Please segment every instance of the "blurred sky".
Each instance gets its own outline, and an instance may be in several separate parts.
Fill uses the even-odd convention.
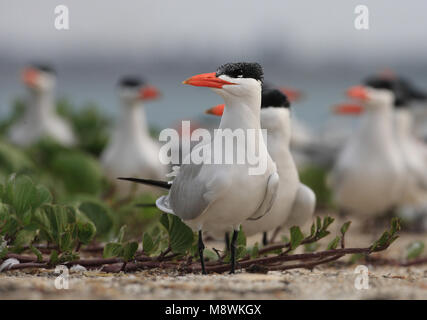
[[[196,0],[170,0],[152,1],[130,0],[121,1],[85,0],[40,1],[26,0],[1,0],[0,5],[0,40],[3,52],[20,56],[54,54],[70,57],[85,55],[83,50],[108,53],[132,52],[136,54],[175,49],[186,50],[206,50],[225,51],[229,54],[242,54],[257,47],[257,40],[280,43],[311,60],[323,59],[327,56],[356,52],[379,57],[382,50],[390,50],[393,56],[410,55],[427,50],[426,32],[427,24],[426,17],[427,1],[399,1],[379,0],[371,1],[333,0],[319,1],[295,0],[291,1],[227,0],[204,1]],[[354,9],[357,4],[367,4],[370,10],[370,28],[369,32],[357,31],[353,28]],[[70,30],[60,32],[53,28],[54,6],[65,3],[70,9]]]
[[[23,65],[32,61],[45,61],[54,63],[60,76],[59,91],[79,101],[93,100],[105,105],[109,111],[116,105],[114,86],[119,76],[124,73],[142,74],[152,81],[165,86],[165,99],[157,105],[168,107],[172,104],[191,104],[183,115],[189,115],[196,102],[184,98],[195,91],[178,87],[180,81],[195,73],[213,71],[219,64],[231,61],[248,60],[261,62],[270,81],[301,87],[312,94],[305,106],[321,103],[326,106],[342,95],[342,89],[370,72],[389,67],[414,77],[427,87],[427,21],[425,17],[427,10],[427,1],[418,0],[393,2],[388,0],[355,1],[329,0],[322,1],[290,0],[285,1],[227,0],[204,1],[196,0],[170,0],[152,1],[130,0],[123,1],[81,0],[44,1],[24,0],[0,0],[0,105],[3,112],[12,98],[22,91],[18,81],[18,72]],[[354,7],[359,4],[367,4],[370,14],[370,31],[359,31],[354,28]],[[60,4],[66,4],[70,11],[70,31],[59,31],[54,28],[54,7]],[[151,113],[154,122],[163,125],[174,117],[159,120]],[[209,95],[207,102],[219,102]]]

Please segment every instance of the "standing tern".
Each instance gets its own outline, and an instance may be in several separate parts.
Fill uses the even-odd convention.
[[[64,146],[70,146],[75,144],[76,140],[70,125],[56,113],[55,98],[54,94],[56,82],[56,76],[54,71],[50,66],[44,65],[32,65],[24,70],[22,74],[22,80],[28,90],[28,99],[23,117],[14,125],[10,128],[9,135],[10,140],[17,145],[26,146],[36,142],[45,136],[53,139]]]
[[[427,202],[427,160],[425,154],[427,145],[415,137],[413,130],[413,117],[410,111],[411,102],[418,99],[416,92],[405,79],[396,77],[392,78],[378,77],[374,76],[365,80],[365,84],[378,89],[386,89],[392,91],[395,97],[394,102],[394,137],[399,149],[407,171],[405,176],[406,180],[405,187],[399,205],[405,206],[424,207]]]
[[[350,139],[341,151],[329,177],[329,181],[333,190],[335,200],[342,210],[366,216],[366,217],[381,214],[393,208],[399,201],[404,188],[406,169],[393,133],[393,111],[394,95],[392,91],[368,86],[358,86],[350,88],[347,92],[349,96],[362,102],[364,107],[356,105],[341,105],[336,108],[337,113],[359,113],[364,109],[363,117],[360,128]]]
[[[266,232],[279,228],[285,224],[288,226],[301,225],[307,222],[312,216],[314,212],[316,199],[314,192],[308,187],[300,182],[296,166],[290,150],[291,132],[290,104],[287,98],[283,93],[276,89],[267,89],[263,88],[262,94],[261,113],[261,128],[266,129],[267,135],[266,139],[268,152],[276,164],[280,180],[278,192],[276,199],[269,213],[258,220],[253,221],[251,220],[246,221],[241,225],[246,236],[250,236],[264,231],[263,243],[266,244],[267,237]],[[220,116],[223,114],[225,106],[223,103],[210,109],[206,113]]]
[[[410,100],[409,103],[410,108],[407,108],[413,116],[413,128],[416,135],[421,138],[427,142],[427,92],[423,91],[417,87],[412,82],[405,78],[400,76],[394,75],[387,77],[383,77],[382,80],[387,81],[393,82],[395,87],[399,88],[404,94],[406,98]]]
[[[160,147],[150,136],[145,114],[142,103],[144,101],[155,99],[159,96],[159,92],[155,87],[146,85],[140,78],[128,76],[122,78],[119,84],[118,92],[121,103],[121,107],[119,119],[109,144],[101,155],[101,161],[107,176],[110,180],[115,182],[116,189],[120,195],[125,196],[134,190],[129,183],[125,183],[116,179],[117,176],[126,176],[145,177],[151,179],[162,179],[167,172],[166,167],[162,165],[159,159]],[[147,191],[147,188],[142,188],[137,191]]]
[[[206,274],[203,255],[204,246],[202,235],[202,230],[225,233],[233,230],[231,245],[231,273],[235,272],[236,259],[235,255],[237,235],[241,224],[248,219],[257,219],[268,213],[275,199],[279,183],[279,178],[276,167],[259,132],[261,128],[260,121],[261,90],[263,78],[263,69],[258,63],[239,62],[241,63],[228,63],[219,67],[216,72],[197,75],[185,80],[184,84],[203,87],[209,87],[223,98],[227,107],[219,125],[219,129],[232,131],[238,129],[259,131],[254,137],[246,133],[248,144],[255,143],[257,155],[266,162],[266,167],[263,172],[256,174],[250,174],[251,166],[247,160],[243,164],[235,163],[229,164],[205,163],[197,164],[186,161],[180,168],[171,186],[166,183],[141,179],[124,178],[125,180],[162,186],[170,189],[168,194],[159,198],[156,202],[159,209],[165,212],[177,215],[194,230],[198,230],[199,242],[199,254],[201,262],[202,273]],[[222,151],[246,155],[248,155],[247,144],[238,139],[233,139],[233,150],[226,150],[222,142],[224,136],[216,130],[211,142],[194,148],[188,156],[199,155],[202,149],[207,147],[215,151],[215,147],[222,146]]]

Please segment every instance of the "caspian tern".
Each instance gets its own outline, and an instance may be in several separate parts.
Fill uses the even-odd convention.
[[[341,105],[336,108],[337,113],[360,113],[364,108],[363,118],[359,129],[343,148],[329,177],[329,181],[333,190],[335,200],[342,210],[368,217],[383,213],[391,209],[398,204],[404,188],[406,169],[398,146],[395,140],[393,130],[393,106],[395,97],[392,91],[384,89],[378,89],[367,86],[357,86],[349,89],[347,95],[363,102],[363,109],[357,105]]]
[[[401,78],[369,77],[364,83],[378,89],[386,89],[392,91],[395,97],[394,102],[394,137],[399,148],[407,170],[405,187],[399,205],[419,207],[424,207],[427,203],[427,162],[426,153],[427,145],[415,137],[413,130],[413,117],[410,111],[412,101],[418,98],[414,93],[414,89],[410,87],[409,82]]]
[[[259,132],[254,136],[247,134],[246,144],[237,139],[233,139],[233,153],[247,155],[247,143],[255,143],[257,154],[266,161],[266,170],[259,174],[250,174],[250,165],[247,160],[242,164],[235,163],[229,164],[204,163],[200,164],[188,163],[181,166],[171,186],[168,194],[159,198],[156,202],[159,209],[165,212],[177,215],[194,230],[198,230],[199,240],[199,254],[203,273],[206,273],[203,255],[204,246],[202,235],[202,230],[225,233],[234,230],[231,245],[231,273],[235,273],[235,246],[240,225],[247,219],[256,219],[261,217],[269,211],[275,199],[279,183],[279,178],[275,164],[267,152],[267,148]],[[203,87],[209,87],[223,98],[227,106],[218,128],[223,130],[250,129],[257,131],[261,130],[260,121],[261,89],[263,78],[263,69],[258,63],[242,63],[230,63],[220,66],[216,72],[197,75],[185,80],[184,84]],[[226,152],[232,151],[225,149],[222,141],[225,137],[217,131],[211,142],[200,147],[195,147],[189,156],[198,155],[202,148],[208,147],[215,152],[215,147],[220,148]],[[125,178],[132,181],[160,185],[162,182],[139,179]],[[164,188],[168,188],[168,183],[163,183]]]
[[[53,139],[65,146],[70,146],[74,144],[76,140],[70,125],[56,113],[55,106],[55,98],[54,94],[56,82],[56,76],[54,71],[51,67],[44,65],[32,65],[24,70],[22,74],[22,80],[28,90],[28,99],[24,115],[16,124],[12,126],[9,132],[9,137],[12,142],[18,145],[26,146],[36,142],[45,136]]]
[[[292,132],[290,140],[290,146],[293,157],[296,164],[298,168],[302,168],[307,165],[310,161],[310,156],[307,152],[307,150],[311,150],[315,142],[315,139],[310,129],[302,122],[297,118],[293,115],[292,124]],[[280,86],[275,86],[270,83],[263,83],[263,91],[270,89],[277,89],[286,96],[290,103],[298,102],[303,96],[303,94],[300,90],[288,87]]]
[[[118,91],[119,97],[121,104],[121,110],[117,124],[109,144],[103,152],[101,156],[101,162],[104,168],[106,175],[115,183],[118,194],[122,196],[129,195],[130,191],[135,191],[129,183],[125,183],[116,179],[119,176],[126,176],[145,177],[151,179],[163,179],[168,169],[159,161],[160,145],[150,137],[142,102],[154,99],[159,96],[159,92],[155,87],[146,85],[138,77],[127,77],[120,79]],[[153,190],[149,187],[145,188],[141,187],[137,191],[140,192]]]
[[[266,139],[268,152],[276,164],[280,180],[278,192],[276,199],[269,213],[258,220],[254,221],[249,220],[244,222],[242,226],[245,235],[250,236],[262,232],[266,232],[277,229],[285,224],[289,226],[301,225],[307,222],[312,216],[314,212],[316,199],[314,192],[308,187],[300,182],[296,166],[290,150],[291,133],[290,104],[286,96],[277,89],[263,89],[262,93],[261,114],[261,128],[267,130],[267,135]],[[220,116],[223,114],[225,105],[221,104],[210,109],[206,113]],[[262,238],[265,245],[267,235]]]

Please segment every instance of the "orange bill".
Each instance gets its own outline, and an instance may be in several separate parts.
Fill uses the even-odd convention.
[[[348,115],[357,115],[361,114],[364,110],[364,109],[361,105],[349,103],[343,103],[333,107],[333,112],[337,114]]]
[[[368,99],[367,90],[364,86],[352,86],[354,87],[350,87],[347,91],[347,96],[355,99],[364,101]]]
[[[224,112],[225,104],[219,104],[205,111],[207,112],[204,113],[209,114],[210,114],[218,116],[222,116],[223,112]]]
[[[294,102],[299,100],[302,96],[302,92],[299,90],[291,88],[285,87],[280,87],[279,91],[280,90],[283,94],[285,94],[290,102]]]
[[[23,82],[25,84],[33,87],[36,86],[39,75],[39,73],[36,69],[30,68],[26,68],[22,73],[21,78]]]
[[[213,73],[207,73],[196,75],[187,79],[187,80],[183,81],[183,84],[185,84],[202,87],[218,88],[222,88],[225,85],[233,85],[237,84],[221,79],[217,77],[215,72],[211,72]]]
[[[140,89],[140,99],[143,100],[153,100],[159,97],[160,96],[160,92],[156,87],[152,86],[145,86]]]

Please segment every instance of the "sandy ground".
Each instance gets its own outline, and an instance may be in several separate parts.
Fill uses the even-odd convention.
[[[240,271],[236,275],[220,274],[213,274],[206,276],[194,274],[182,276],[158,270],[143,271],[127,274],[109,274],[96,271],[69,272],[69,289],[55,289],[55,280],[58,275],[52,270],[40,270],[12,271],[0,273],[0,299],[192,299],[337,299],[427,299],[427,265],[413,267],[367,266],[369,273],[369,289],[356,289],[355,281],[360,274],[355,273],[356,265],[348,266],[342,262],[331,265],[317,267],[313,270],[299,269],[281,272],[270,272],[266,274],[253,274]],[[404,258],[405,247],[414,240],[426,240],[427,235],[403,233],[399,239],[381,257]],[[352,227],[347,237],[347,247],[366,246],[381,233],[379,229],[375,235],[363,233],[364,228],[357,224]],[[349,257],[344,257],[339,261],[347,261]],[[259,239],[249,239],[252,242]]]

